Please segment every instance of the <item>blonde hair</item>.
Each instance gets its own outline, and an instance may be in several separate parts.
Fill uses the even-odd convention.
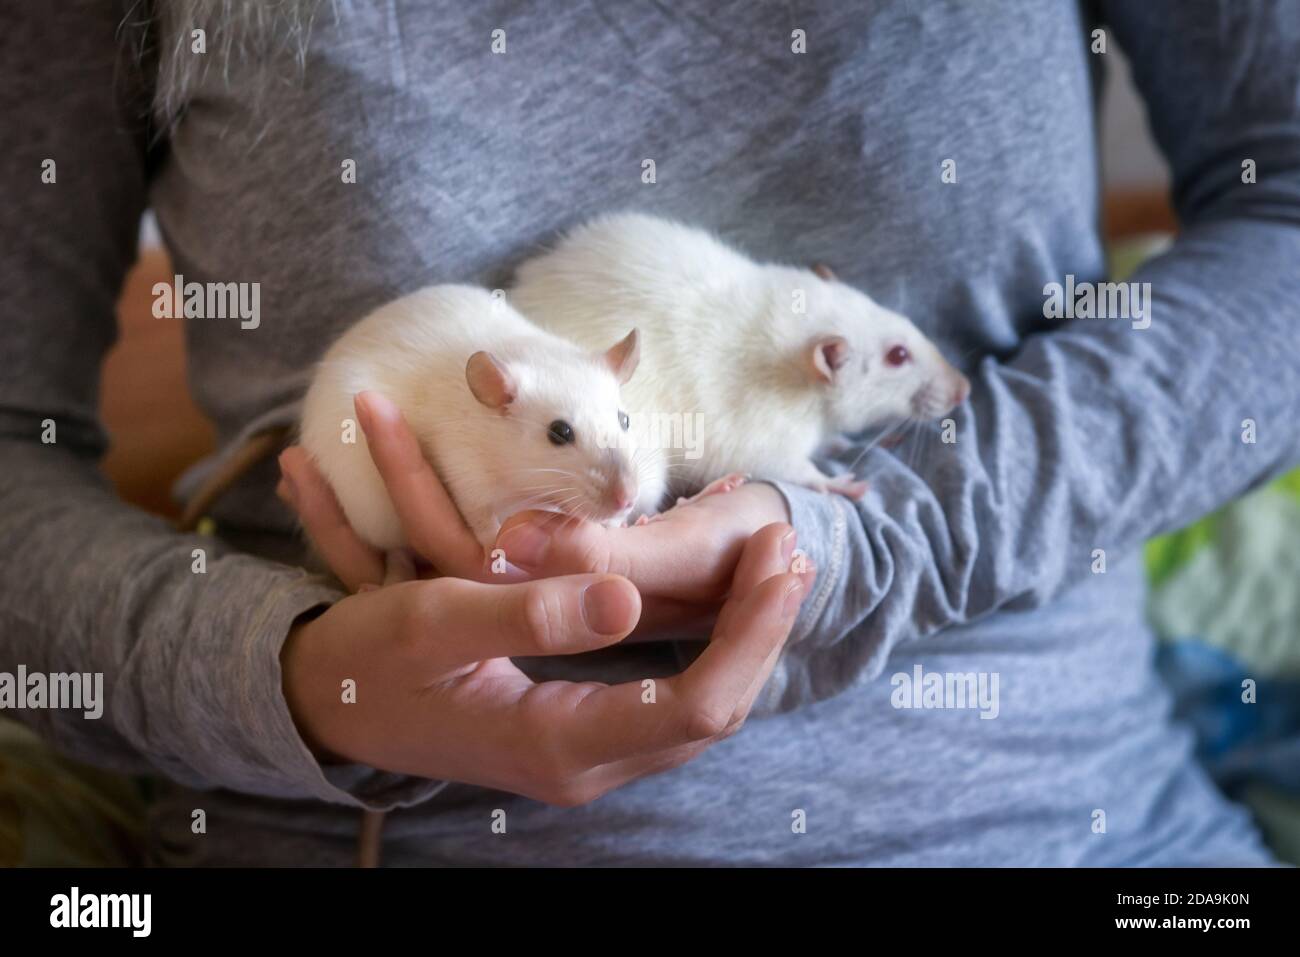
[[[196,87],[215,69],[227,78],[233,62],[248,63],[258,72],[262,85],[276,79],[271,73],[272,64],[282,61],[285,53],[301,68],[304,63],[313,25],[323,4],[337,17],[341,0],[244,0],[138,0],[122,26],[146,28],[138,36],[135,53],[138,61],[151,60],[156,67],[152,104],[156,122],[165,130],[178,118]],[[194,44],[201,29],[206,53],[194,53]]]

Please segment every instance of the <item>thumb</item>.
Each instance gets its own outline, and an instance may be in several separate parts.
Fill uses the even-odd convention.
[[[621,576],[588,574],[567,576],[513,584],[486,584],[460,579],[444,578],[398,586],[411,590],[417,613],[408,619],[416,630],[415,640],[437,646],[439,661],[455,666],[497,657],[565,655],[585,652],[617,643],[633,630],[641,614],[641,598],[633,584]]]

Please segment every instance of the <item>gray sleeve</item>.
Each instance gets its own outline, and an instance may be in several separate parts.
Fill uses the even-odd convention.
[[[0,24],[5,49],[0,78],[5,147],[0,153],[0,215],[12,248],[0,261],[2,307],[0,409],[0,672],[103,674],[103,716],[88,719],[81,710],[15,710],[11,712],[76,759],[129,771],[157,771],[190,785],[375,806],[412,802],[438,785],[353,767],[322,769],[299,738],[282,694],[279,652],[292,622],[340,598],[337,589],[303,571],[242,555],[199,536],[184,536],[116,499],[95,465],[105,443],[97,418],[98,369],[114,335],[114,302],[134,252],[136,230],[146,196],[145,134],[129,56],[116,31],[123,12],[115,2],[37,4],[4,11]],[[206,573],[194,573],[193,548],[206,549]]]
[[[1300,462],[1300,16],[1292,2],[1111,3],[1105,10],[1113,34],[1130,54],[1157,139],[1173,170],[1173,197],[1183,230],[1168,253],[1146,264],[1132,279],[1151,284],[1151,325],[1143,330],[1117,319],[1072,320],[1028,338],[1009,361],[984,360],[974,371],[972,399],[956,416],[957,441],[947,446],[934,439],[916,457],[917,465],[877,449],[863,460],[872,489],[861,505],[783,485],[800,541],[822,571],[815,594],[807,601],[764,707],[783,709],[826,697],[880,674],[893,647],[1004,608],[1036,607],[1092,572],[1094,550],[1103,549],[1110,564],[1136,551],[1148,537],[1182,526]],[[1242,182],[1245,161],[1253,159],[1256,182]]]

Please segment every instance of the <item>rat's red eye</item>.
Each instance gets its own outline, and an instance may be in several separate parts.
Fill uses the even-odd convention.
[[[910,354],[904,346],[898,345],[889,350],[885,358],[886,363],[891,366],[896,367],[902,366],[911,360]]]

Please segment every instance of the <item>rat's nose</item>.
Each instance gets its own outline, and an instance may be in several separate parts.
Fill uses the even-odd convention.
[[[637,489],[635,480],[631,475],[622,474],[612,479],[607,489],[607,497],[610,507],[617,512],[621,512],[631,508],[636,499]]]
[[[951,395],[951,400],[952,408],[961,405],[969,396],[971,387],[968,379],[962,374],[958,372],[956,375],[956,382]]]

